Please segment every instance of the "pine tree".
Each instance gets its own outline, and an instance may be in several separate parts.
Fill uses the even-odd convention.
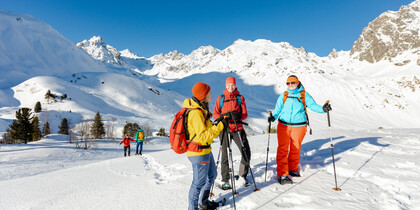
[[[135,137],[137,130],[138,132],[139,125],[136,123],[128,123],[124,126],[123,133],[123,137],[124,135],[124,134],[128,134],[131,137]]]
[[[59,127],[59,132],[57,133],[62,134],[68,135],[69,133],[69,129],[68,120],[65,118],[63,118],[61,122],[61,125]]]
[[[34,112],[37,113],[41,112],[42,110],[41,103],[38,101],[35,106],[34,108]]]
[[[9,124],[10,130],[10,134],[13,140],[24,140],[26,145],[28,141],[32,139],[33,126],[31,122],[32,118],[31,114],[32,115],[31,109],[27,108],[20,108],[16,113],[16,120],[13,120],[12,124],[10,126]]]
[[[52,94],[50,90],[49,89],[45,95],[45,99],[47,100],[48,103],[51,99],[52,100],[56,98],[56,95]]]
[[[48,122],[46,122],[43,127],[42,131],[42,135],[45,136],[50,134],[51,132],[50,127]]]
[[[102,139],[105,134],[104,122],[103,124],[101,117],[101,116],[99,112],[97,112],[95,116],[95,118],[90,130],[91,131],[91,135],[96,139]]]
[[[165,132],[165,128],[160,128],[159,132],[155,135],[160,136],[167,136],[167,134]]]
[[[35,116],[32,121],[32,123],[31,123],[33,128],[32,137],[32,141],[36,141],[40,139],[41,139],[41,132],[39,128],[39,118],[36,116]]]

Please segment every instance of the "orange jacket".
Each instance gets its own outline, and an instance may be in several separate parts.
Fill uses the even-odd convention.
[[[124,141],[124,147],[129,146],[130,145],[130,141],[136,142],[134,141],[136,140],[134,140],[129,137],[128,138],[124,137],[120,143],[121,145]]]
[[[213,118],[216,119],[220,117],[220,115],[224,114],[228,112],[239,112],[242,110],[241,114],[241,118],[240,121],[246,120],[247,116],[247,110],[244,97],[241,94],[240,96],[241,103],[240,107],[236,98],[240,93],[237,89],[231,93],[226,89],[222,92],[225,96],[222,109],[220,109],[220,106],[221,96],[218,96],[217,100],[216,100],[213,114]],[[233,121],[234,120],[230,120],[229,125],[229,132],[236,131],[236,127]],[[237,122],[238,128],[239,130],[243,129],[243,125],[241,123]]]

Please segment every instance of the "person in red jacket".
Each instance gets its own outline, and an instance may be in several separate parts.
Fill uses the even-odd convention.
[[[222,178],[222,182],[221,189],[226,190],[231,189],[231,185],[229,183],[229,166],[227,149],[227,145],[228,135],[230,135],[230,139],[233,139],[236,144],[241,152],[242,157],[240,166],[239,171],[239,176],[245,180],[245,185],[250,185],[246,178],[249,168],[250,163],[251,153],[248,141],[243,126],[242,121],[247,118],[247,110],[244,97],[238,92],[236,85],[236,79],[233,77],[228,77],[225,84],[226,88],[223,92],[223,94],[216,99],[213,115],[214,119],[218,118],[222,115],[226,114],[230,117],[229,124],[229,132],[220,132],[219,138],[221,141],[222,149],[221,172]],[[244,147],[243,149],[240,141],[239,134],[243,142]]]
[[[123,142],[124,144],[124,156],[126,156],[127,155],[127,151],[128,149],[128,156],[130,156],[130,141],[131,141],[135,142],[136,141],[132,139],[127,135],[129,134],[125,134],[125,135],[121,142],[120,141],[120,146]]]

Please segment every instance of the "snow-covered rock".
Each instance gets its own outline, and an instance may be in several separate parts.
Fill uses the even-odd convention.
[[[414,53],[419,56],[414,62],[420,63],[420,0],[416,0],[410,4],[401,7],[398,12],[389,11],[382,14],[370,23],[363,30],[357,41],[353,45],[350,54],[361,61],[367,61],[371,63],[377,62],[384,59],[392,60],[392,59],[406,51],[415,49]]]

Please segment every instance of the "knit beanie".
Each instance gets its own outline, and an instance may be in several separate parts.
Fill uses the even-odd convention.
[[[225,86],[229,85],[227,84],[232,84],[236,85],[236,79],[233,77],[228,77],[226,80]]]
[[[192,89],[193,96],[199,100],[200,101],[204,99],[210,91],[210,86],[204,83],[200,82],[199,82],[195,84]]]
[[[292,75],[287,78],[287,82],[296,82],[296,84],[299,84],[299,80],[298,79],[295,75]]]

